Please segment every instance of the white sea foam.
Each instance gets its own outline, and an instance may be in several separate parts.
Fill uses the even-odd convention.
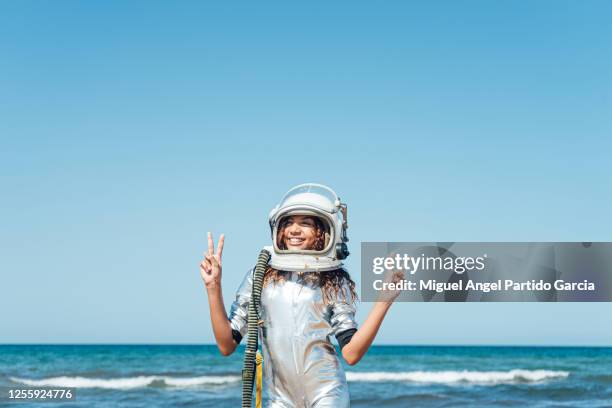
[[[130,389],[151,386],[154,382],[158,382],[169,387],[195,387],[205,385],[220,385],[232,383],[240,381],[240,376],[234,375],[227,375],[223,376],[176,377],[164,376],[142,376],[118,378],[89,378],[76,376],[74,377],[63,376],[40,379],[28,379],[11,377],[11,381],[31,386],[47,386],[64,387],[87,388],[122,389]]]
[[[346,372],[347,380],[353,382],[405,382],[454,384],[455,383],[469,383],[491,385],[506,383],[529,382],[537,382],[552,379],[562,379],[568,376],[570,372],[543,370],[526,370],[517,369],[508,371],[425,371],[393,372]],[[91,378],[76,376],[62,376],[39,379],[11,378],[13,382],[34,386],[117,389],[131,389],[151,386],[155,383],[161,386],[181,388],[195,387],[209,385],[221,385],[235,383],[241,380],[241,376],[235,375],[186,377],[156,376],[141,376],[118,378]]]
[[[457,383],[469,383],[495,385],[495,384],[525,382],[537,382],[552,379],[560,379],[568,377],[569,372],[563,371],[539,370],[528,370],[517,369],[506,371],[421,371],[399,372],[346,372],[347,380],[354,382],[387,382],[392,381],[403,382],[436,383],[452,384]]]

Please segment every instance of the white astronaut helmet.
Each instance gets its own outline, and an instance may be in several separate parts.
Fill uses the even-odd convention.
[[[342,262],[349,254],[347,243],[347,207],[332,189],[324,185],[312,183],[306,183],[294,187],[287,192],[276,207],[269,213],[269,223],[271,230],[273,245],[267,248],[271,254],[270,265],[275,269],[295,272],[326,271],[337,269],[343,266]],[[320,221],[324,228],[324,241],[322,250],[290,250],[279,247],[278,233],[285,219],[294,215],[308,215],[314,217]]]

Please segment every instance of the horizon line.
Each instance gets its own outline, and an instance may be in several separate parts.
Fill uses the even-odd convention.
[[[539,348],[612,348],[612,345],[582,345],[554,344],[447,344],[409,344],[389,343],[387,344],[373,344],[372,347],[498,347],[502,348],[506,347]],[[64,343],[60,342],[56,343],[32,343],[24,342],[22,343],[0,343],[0,347],[3,346],[195,346],[211,346],[216,347],[216,343],[92,343]],[[238,347],[245,347],[241,343]]]

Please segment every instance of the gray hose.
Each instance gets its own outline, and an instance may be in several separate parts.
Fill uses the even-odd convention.
[[[255,373],[255,362],[258,343],[259,308],[264,275],[271,256],[267,250],[263,249],[259,254],[257,263],[254,272],[252,288],[252,294],[248,309],[248,335],[244,358],[244,362],[242,374],[243,385],[242,392],[242,408],[251,408],[252,404],[252,398]]]

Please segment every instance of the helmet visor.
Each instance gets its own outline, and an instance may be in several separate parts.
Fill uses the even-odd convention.
[[[300,211],[281,216],[277,223],[273,234],[275,250],[280,253],[324,254],[328,251],[333,242],[333,229],[329,220],[325,217],[319,216],[315,213],[311,211]]]
[[[336,205],[338,198],[334,191],[325,186],[313,183],[296,186],[287,192],[281,201],[280,208],[292,206],[296,206],[305,205],[313,207],[329,213],[332,213],[336,211]]]

